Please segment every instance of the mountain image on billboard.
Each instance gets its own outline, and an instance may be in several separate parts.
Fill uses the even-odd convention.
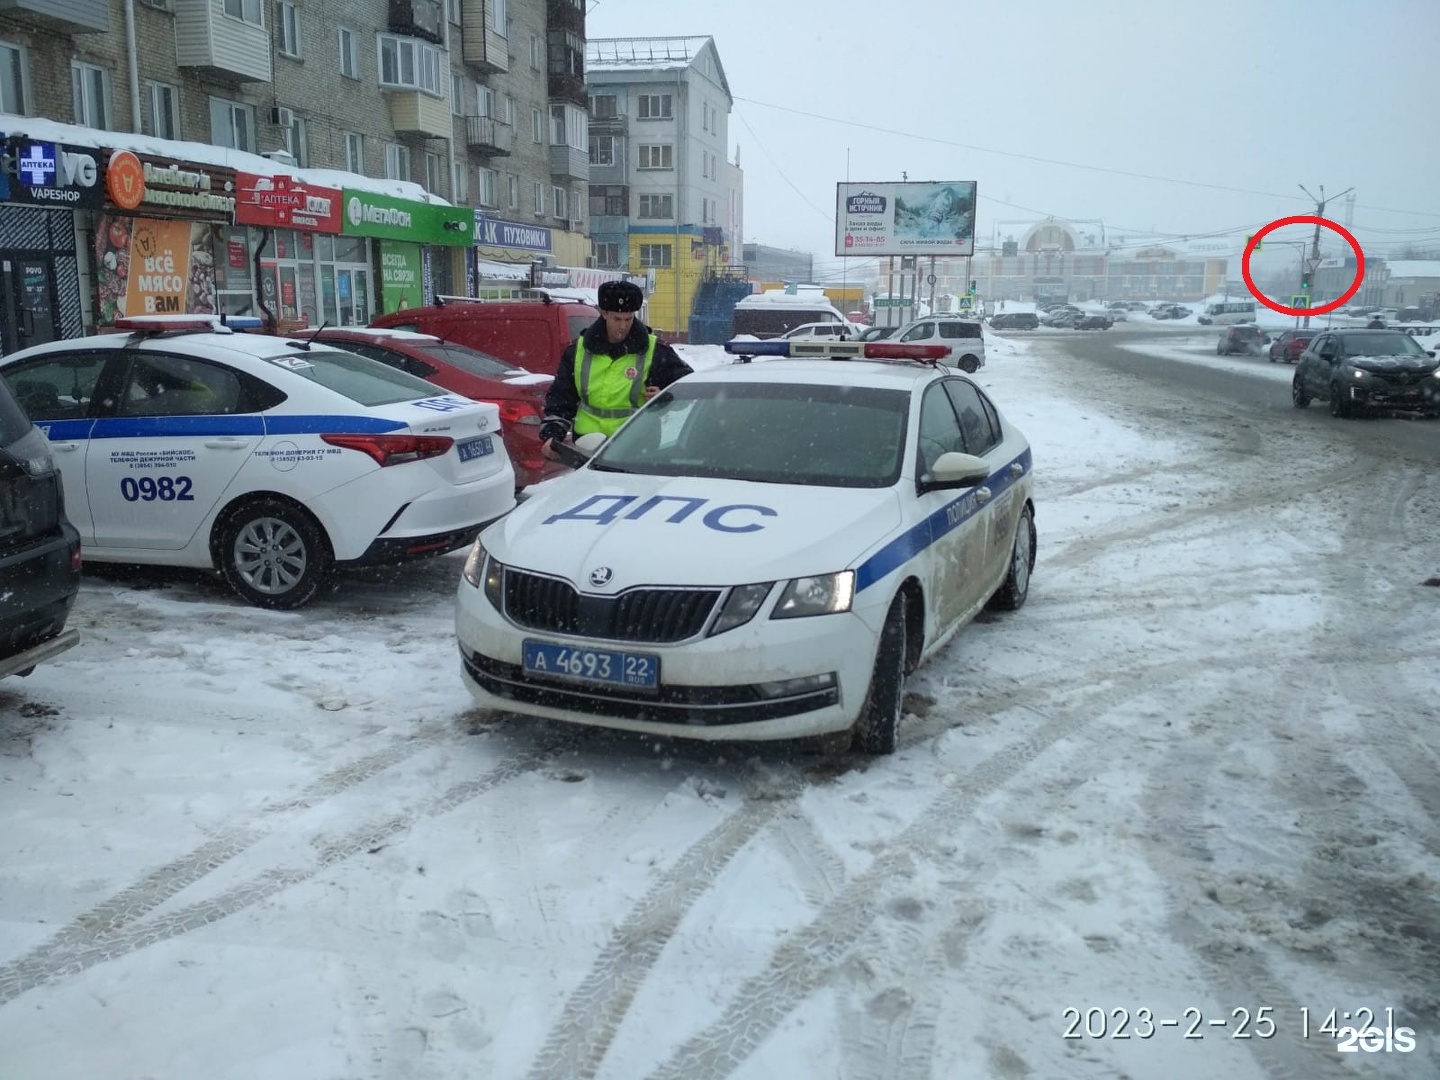
[[[976,218],[976,183],[954,182],[848,183],[837,184],[836,254],[858,256],[887,255],[973,255]]]
[[[946,244],[963,243],[973,238],[974,220],[974,189],[963,190],[961,184],[924,185],[914,192],[897,195],[894,201],[893,234],[899,244],[940,242]]]

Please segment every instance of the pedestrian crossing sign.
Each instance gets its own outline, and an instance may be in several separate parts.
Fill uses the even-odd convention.
[[[1294,308],[1309,308],[1309,294],[1301,293],[1303,294],[1292,294],[1291,299],[1290,306]]]

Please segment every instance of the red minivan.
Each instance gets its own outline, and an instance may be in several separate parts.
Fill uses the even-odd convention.
[[[571,300],[544,299],[491,301],[454,299],[432,306],[405,309],[376,317],[372,327],[415,331],[466,345],[536,373],[554,375],[563,350],[599,317],[599,311],[591,305]]]

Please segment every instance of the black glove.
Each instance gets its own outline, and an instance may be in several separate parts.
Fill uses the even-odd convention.
[[[569,425],[562,421],[552,420],[542,423],[537,434],[542,443],[552,440],[562,443],[569,433]]]

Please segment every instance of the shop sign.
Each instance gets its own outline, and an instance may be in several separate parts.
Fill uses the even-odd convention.
[[[552,230],[547,227],[507,221],[487,216],[477,210],[474,214],[474,242],[476,246],[487,247],[517,248],[529,251],[552,252]]]
[[[111,325],[117,317],[154,314],[215,314],[215,276],[209,224],[185,220],[137,218],[101,214],[96,222],[97,290],[100,304],[99,325]]]
[[[67,209],[95,209],[103,205],[103,189],[100,181],[99,152],[94,149],[20,138],[6,142],[3,163],[6,177],[15,181],[8,185],[10,200]]]
[[[380,246],[381,281],[384,310],[390,312],[423,305],[423,266],[421,249],[417,244],[383,241]]]
[[[150,210],[172,216],[227,223],[233,219],[236,205],[235,171],[219,167],[132,154],[127,151],[116,151],[111,157],[107,170],[107,187],[113,203],[123,210]],[[139,164],[139,176],[135,175],[135,163]]]
[[[548,269],[537,263],[531,265],[531,279],[530,283],[532,288],[568,288],[571,284],[571,276],[568,269]]]
[[[237,189],[235,219],[237,223],[257,226],[337,233],[341,231],[342,194],[340,190],[302,182],[288,175],[262,176],[238,171],[236,175]]]
[[[456,246],[471,246],[471,213],[469,209],[418,202],[355,189],[345,189],[342,194],[344,209],[341,230],[343,234],[398,240],[411,243]]]

